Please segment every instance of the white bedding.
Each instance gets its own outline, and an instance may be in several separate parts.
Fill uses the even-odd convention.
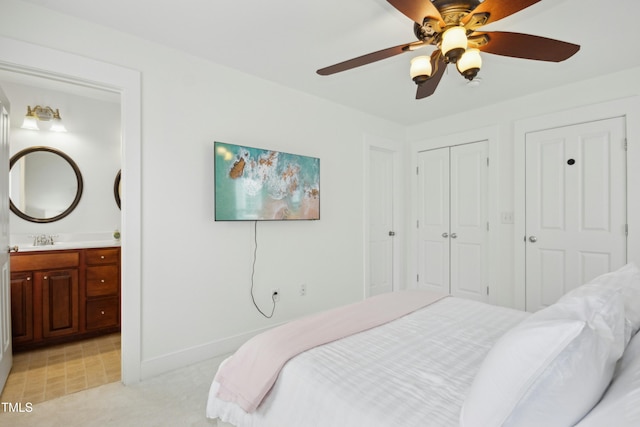
[[[234,404],[222,401],[215,397],[218,386],[217,382],[212,383],[207,406],[207,417],[221,420],[239,427],[394,427],[457,426],[463,401],[483,358],[497,338],[526,317],[527,313],[463,299],[449,297],[402,318],[378,327],[302,353],[286,364],[273,388],[255,412],[248,414]]]

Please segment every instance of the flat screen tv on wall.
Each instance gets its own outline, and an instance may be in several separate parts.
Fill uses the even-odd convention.
[[[215,171],[215,221],[294,220],[320,220],[320,159],[276,151],[243,146],[214,141]]]

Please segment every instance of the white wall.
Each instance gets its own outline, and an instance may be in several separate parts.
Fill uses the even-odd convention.
[[[192,355],[213,356],[247,334],[297,316],[360,299],[364,293],[364,242],[363,219],[365,136],[396,141],[408,140],[411,152],[418,145],[455,134],[491,129],[497,161],[495,212],[514,211],[514,127],[517,120],[636,94],[640,89],[633,70],[500,104],[406,128],[317,99],[194,57],[15,0],[2,0],[0,36],[13,38],[140,71],[142,78],[142,203],[141,363],[146,377],[194,360]],[[263,318],[253,307],[249,293],[253,250],[253,225],[249,223],[217,223],[213,221],[213,140],[277,149],[321,158],[321,220],[316,222],[258,223],[258,258],[255,282],[257,302],[269,310],[269,290],[279,287],[282,298],[271,321]],[[494,259],[498,294],[493,302],[513,306],[514,258],[514,226],[500,225]],[[416,276],[412,270],[413,247],[406,245],[407,277]],[[297,287],[304,281],[307,285],[307,297],[298,296]],[[414,223],[407,214],[407,224]]]
[[[514,146],[521,143],[522,136],[516,132],[517,125],[527,119],[545,115],[562,116],[566,124],[606,116],[612,101],[623,100],[640,94],[640,83],[637,78],[640,68],[616,72],[604,77],[575,83],[567,86],[498,104],[484,106],[473,111],[451,116],[408,128],[407,135],[413,153],[426,148],[447,145],[452,141],[464,139],[472,140],[490,138],[494,147],[491,163],[497,170],[492,190],[496,193],[493,209],[495,213],[493,224],[497,224],[496,249],[491,255],[491,259],[495,282],[490,284],[492,291],[491,300],[497,304],[514,307],[522,306],[516,291],[524,279],[520,271],[516,274],[516,237],[513,232],[523,218],[516,217],[515,224],[500,224],[499,219],[500,212],[518,212],[514,195],[523,190],[517,179],[519,175],[515,165],[522,164],[514,151]],[[633,120],[627,120],[629,180],[628,186],[629,260],[640,264],[640,248],[638,244],[640,223],[639,206],[640,188],[635,165],[640,163],[640,138],[637,120],[637,108],[626,108],[633,116]],[[408,242],[407,278],[415,274],[415,242]],[[588,118],[583,111],[585,106],[591,106],[599,113],[589,113]],[[621,114],[621,109],[617,108],[612,114]],[[451,129],[457,129],[452,135]]]
[[[32,223],[11,213],[10,220],[11,234],[19,239],[26,235],[43,233],[60,235],[84,233],[102,233],[109,236],[116,228],[120,228],[120,210],[116,203],[113,190],[115,177],[120,168],[120,104],[75,95],[68,93],[4,81],[0,77],[0,83],[11,102],[11,139],[10,152],[12,156],[23,149],[35,146],[44,146],[54,148],[65,153],[75,161],[82,174],[84,187],[82,196],[76,209],[67,217],[51,223]],[[46,121],[39,131],[20,129],[28,106],[38,105],[58,108],[68,133],[58,133],[46,131]],[[20,243],[12,238],[12,244]]]
[[[3,12],[0,16],[0,35],[49,47],[142,71],[142,211],[141,360],[145,377],[179,366],[193,354],[213,356],[235,337],[301,315],[360,299],[363,295],[363,215],[364,134],[399,140],[404,137],[401,127],[163,47],[17,1],[3,0]],[[217,223],[213,221],[213,140],[270,148],[321,158],[321,221],[258,224],[258,259],[254,285],[258,303],[269,309],[269,291],[277,285],[282,296],[272,320],[264,319],[253,307],[249,293],[253,248],[253,225],[249,223]],[[307,297],[298,297],[297,286],[304,281],[307,285]]]

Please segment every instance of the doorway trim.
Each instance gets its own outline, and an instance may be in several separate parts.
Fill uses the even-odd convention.
[[[121,379],[124,384],[136,383],[141,380],[141,72],[134,70],[69,53],[16,40],[0,37],[0,68],[8,70],[102,89],[120,94],[121,118],[122,192],[121,198],[122,210],[122,235],[121,242],[122,258],[121,279],[122,283],[121,336],[121,347],[122,366]]]
[[[633,97],[605,102],[520,120],[514,123],[514,200],[514,308],[524,310],[526,305],[525,258],[525,244],[524,239],[526,231],[525,220],[525,196],[524,192],[525,180],[526,153],[525,148],[526,137],[528,133],[541,130],[624,116],[626,124],[627,154],[627,165],[639,164],[640,160],[640,97]],[[640,181],[640,169],[627,167],[627,221],[628,225],[627,248],[627,260],[640,265],[640,231],[640,196],[640,185],[636,184]]]

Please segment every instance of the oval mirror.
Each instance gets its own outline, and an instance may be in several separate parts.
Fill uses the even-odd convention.
[[[114,194],[115,198],[118,208],[122,209],[121,208],[121,171],[118,171],[118,172],[115,179],[114,186]]]
[[[50,147],[30,147],[15,154],[10,161],[10,208],[13,213],[29,222],[44,223],[57,221],[69,215],[77,206],[81,197],[83,189],[83,179],[77,164],[65,153]]]

